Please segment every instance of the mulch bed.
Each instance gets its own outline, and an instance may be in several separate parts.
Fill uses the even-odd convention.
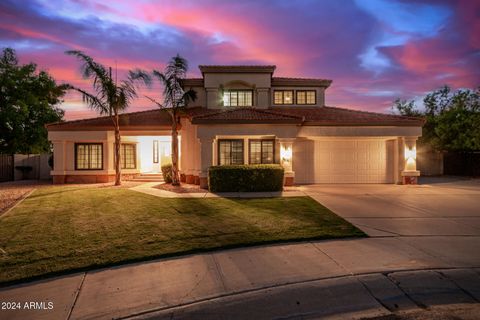
[[[34,189],[43,186],[51,184],[51,181],[40,181],[28,180],[19,181],[0,183],[0,215],[5,212],[17,202]]]
[[[155,188],[167,191],[178,193],[204,193],[208,191],[204,189],[202,189],[197,185],[186,184],[182,184],[179,186],[171,186],[173,185],[166,183],[164,183],[159,185],[155,186]]]

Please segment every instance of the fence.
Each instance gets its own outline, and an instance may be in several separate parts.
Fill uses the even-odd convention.
[[[5,154],[0,154],[0,182],[10,181],[14,179],[14,157],[13,155]]]
[[[480,151],[475,152],[448,152],[444,153],[444,174],[449,175],[469,176],[474,177],[480,177]]]

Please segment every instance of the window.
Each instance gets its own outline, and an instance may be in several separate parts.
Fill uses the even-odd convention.
[[[136,145],[134,144],[121,144],[120,152],[121,166],[122,169],[135,169],[136,167]]]
[[[251,90],[230,90],[224,92],[223,100],[224,106],[235,106],[233,107],[240,106],[238,107],[245,106],[253,106],[253,91]]]
[[[218,140],[218,165],[229,165],[242,164],[244,163],[243,140]]]
[[[302,91],[296,91],[296,98],[297,104],[302,105],[312,105],[316,104],[316,91],[314,90],[304,90]]]
[[[293,98],[293,91],[291,90],[275,90],[274,93],[274,104],[281,105],[285,105],[285,104],[289,105],[294,103]]]
[[[103,170],[103,143],[75,143],[75,170]]]
[[[274,153],[275,145],[275,140],[249,140],[249,164],[271,164],[275,162],[275,151]]]

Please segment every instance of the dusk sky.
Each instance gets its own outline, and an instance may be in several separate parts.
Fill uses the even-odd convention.
[[[333,83],[326,93],[326,105],[389,113],[394,98],[419,99],[426,93],[446,84],[456,88],[473,88],[480,85],[480,1],[469,0],[461,1],[424,0],[410,1],[369,0],[295,1],[206,1],[150,1],[146,0],[114,1],[77,0],[0,1],[0,47],[13,47],[22,63],[36,62],[40,69],[49,71],[59,83],[67,82],[90,90],[89,84],[80,78],[80,64],[75,58],[64,54],[65,50],[81,50],[108,66],[117,67],[120,79],[128,69],[141,68],[146,70],[161,69],[169,58],[178,53],[188,59],[190,65],[189,76],[199,77],[198,64],[273,64],[278,66],[274,76],[308,77],[332,79]],[[67,120],[95,116],[81,101],[79,94],[70,93],[61,107],[65,109]],[[136,111],[155,108],[144,98],[134,102],[129,111]],[[160,98],[160,84],[155,84],[152,89],[140,92]]]

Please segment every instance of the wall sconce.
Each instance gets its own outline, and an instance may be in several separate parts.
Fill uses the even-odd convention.
[[[290,162],[292,158],[292,151],[291,147],[288,147],[282,146],[280,151],[280,155],[283,162]]]
[[[416,158],[416,149],[415,147],[411,148],[405,147],[405,159],[408,160],[410,159],[415,160]]]

